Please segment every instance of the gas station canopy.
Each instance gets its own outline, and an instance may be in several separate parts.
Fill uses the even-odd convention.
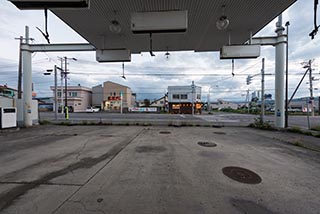
[[[133,53],[148,52],[152,46],[152,51],[180,51],[184,50],[205,51],[219,51],[223,45],[232,44],[242,44],[250,39],[250,33],[255,34],[297,0],[256,0],[252,1],[244,0],[144,0],[51,0],[44,1],[38,0],[11,0],[11,2],[21,9],[28,9],[32,8],[32,4],[37,5],[32,9],[48,8],[62,20],[90,43],[98,49],[106,50],[111,49],[127,49]],[[229,21],[228,29],[220,30],[217,28],[216,23],[222,17],[226,17]],[[140,31],[135,31],[135,27],[141,26]],[[70,8],[73,3],[75,8]]]

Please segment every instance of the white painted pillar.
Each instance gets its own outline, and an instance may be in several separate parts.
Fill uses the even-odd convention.
[[[284,28],[282,25],[282,15],[280,15],[278,19],[276,32],[278,36],[278,42],[275,47],[276,48],[275,59],[275,115],[276,119],[275,122],[275,126],[279,128],[284,128],[285,124],[285,112],[284,103],[285,105],[284,98],[284,77],[285,55],[285,38],[281,35],[283,35]]]
[[[27,127],[31,127],[32,125],[32,113],[31,115],[32,107],[32,58],[31,54],[33,54],[28,50],[22,50],[22,59],[23,79],[23,116],[24,126]],[[25,28],[25,43],[27,47],[29,43],[29,28],[27,25]]]

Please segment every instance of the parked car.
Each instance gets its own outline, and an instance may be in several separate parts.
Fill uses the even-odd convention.
[[[70,113],[74,112],[73,106],[68,106],[68,112]],[[58,109],[58,112],[61,113],[61,105]],[[64,111],[62,112],[65,112],[65,108]]]
[[[99,108],[91,107],[87,107],[86,112],[89,113],[99,112],[101,110]]]

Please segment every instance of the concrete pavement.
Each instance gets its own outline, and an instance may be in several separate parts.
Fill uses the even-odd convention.
[[[285,142],[284,138],[290,140],[298,136],[293,133],[271,132],[247,128],[163,127],[117,126],[49,126],[35,127],[14,132],[0,133],[0,213],[122,213],[269,213],[319,213],[320,197],[320,153],[291,145]],[[248,169],[261,176],[262,182],[257,184],[247,184],[238,182],[224,175],[222,169],[229,166],[235,166]],[[301,135],[300,142],[315,143],[317,139]],[[202,147],[197,142],[217,143],[217,147]],[[246,174],[240,174],[240,178],[247,179]]]

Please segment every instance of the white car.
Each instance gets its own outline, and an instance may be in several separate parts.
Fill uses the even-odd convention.
[[[99,112],[100,109],[99,108],[91,107],[87,107],[86,112],[89,113]]]

